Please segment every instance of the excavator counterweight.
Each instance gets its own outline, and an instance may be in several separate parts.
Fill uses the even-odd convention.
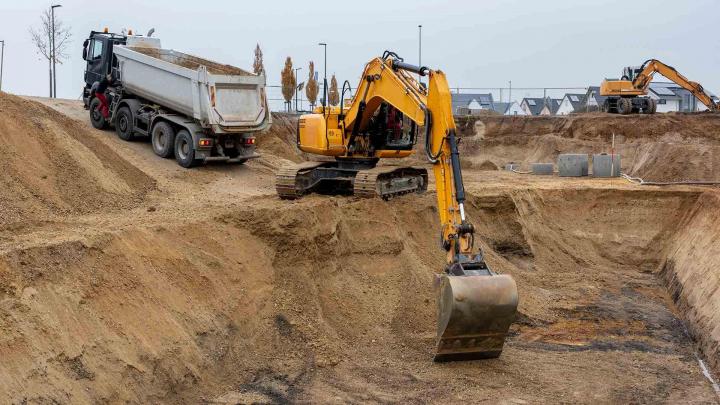
[[[382,57],[372,59],[365,67],[361,81],[350,104],[340,103],[340,107],[318,107],[313,114],[301,116],[298,127],[298,148],[307,153],[333,158],[319,162],[308,162],[283,168],[277,173],[276,188],[280,198],[294,199],[310,192],[341,194],[388,199],[401,194],[425,192],[428,185],[428,174],[424,167],[377,165],[382,160],[409,157],[414,151],[420,128],[424,128],[425,154],[433,169],[442,234],[441,245],[447,254],[447,264],[438,276],[438,328],[435,361],[467,360],[499,357],[508,331],[515,318],[518,301],[517,287],[512,277],[495,273],[489,269],[480,252],[473,247],[475,229],[466,217],[464,206],[465,195],[449,87],[443,72],[406,63],[397,54],[386,51]],[[413,74],[429,77],[427,88],[414,79]],[[341,96],[345,95],[345,84]]]

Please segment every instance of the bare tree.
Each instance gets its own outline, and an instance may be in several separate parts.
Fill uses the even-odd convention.
[[[71,37],[71,27],[65,25],[59,18],[55,17],[54,28],[50,10],[46,8],[41,16],[41,22],[39,27],[35,28],[31,27],[29,30],[32,40],[37,49],[37,53],[49,62],[50,84],[50,97],[53,97],[52,74],[53,59],[56,64],[61,64],[70,57],[67,52]],[[55,54],[53,55],[52,48],[53,36],[55,43]]]
[[[290,112],[290,105],[296,86],[296,80],[293,69],[292,60],[290,57],[286,57],[285,66],[281,74],[282,94],[285,100],[288,107],[287,107]]]
[[[309,77],[307,83],[305,87],[306,92],[306,96],[311,106],[311,110],[314,109],[317,99],[319,88],[317,81],[315,77],[314,62],[310,61],[309,64]]]
[[[340,97],[338,89],[338,83],[336,78],[334,74],[333,74],[331,78],[331,82],[329,91],[328,95],[329,103],[332,106],[336,106],[338,105],[340,101]]]
[[[257,44],[257,45],[254,52],[254,57],[253,70],[255,74],[259,74],[265,70],[263,62],[263,54],[260,48],[259,44]]]

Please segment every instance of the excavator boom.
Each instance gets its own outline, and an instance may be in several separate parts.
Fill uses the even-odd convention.
[[[335,157],[335,161],[310,162],[281,169],[277,177],[276,189],[282,198],[296,198],[306,192],[319,191],[336,194],[351,191],[357,196],[386,198],[408,192],[423,192],[427,187],[427,173],[423,167],[374,166],[380,159],[403,158],[413,152],[420,128],[424,128],[425,154],[433,169],[441,228],[441,244],[446,253],[446,266],[438,275],[437,284],[438,322],[435,361],[465,360],[500,356],[509,327],[515,319],[518,302],[517,286],[511,276],[498,274],[489,269],[480,250],[474,247],[474,228],[465,215],[465,197],[454,117],[452,113],[450,91],[444,72],[406,63],[397,54],[386,51],[382,57],[372,59],[365,67],[361,81],[349,106],[316,108],[315,113],[302,116],[299,121],[298,147],[307,153]],[[428,77],[427,88],[414,79],[414,74]]]

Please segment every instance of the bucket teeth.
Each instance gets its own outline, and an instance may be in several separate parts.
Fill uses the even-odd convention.
[[[438,362],[492,358],[496,358],[501,354],[506,336],[510,326],[515,319],[518,301],[517,287],[512,277],[505,275],[465,275],[461,276],[445,275],[441,276],[438,293],[438,329],[436,351],[434,361]]]

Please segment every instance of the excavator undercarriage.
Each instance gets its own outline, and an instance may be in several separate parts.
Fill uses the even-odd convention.
[[[336,195],[348,195],[353,194],[358,197],[371,198],[377,197],[387,200],[396,196],[412,193],[421,193],[427,191],[428,177],[427,170],[421,167],[395,166],[384,166],[376,167],[377,159],[339,159],[329,162],[308,162],[284,167],[279,170],[276,176],[276,190],[279,196],[284,199],[295,199],[303,195],[311,193],[324,193]]]

